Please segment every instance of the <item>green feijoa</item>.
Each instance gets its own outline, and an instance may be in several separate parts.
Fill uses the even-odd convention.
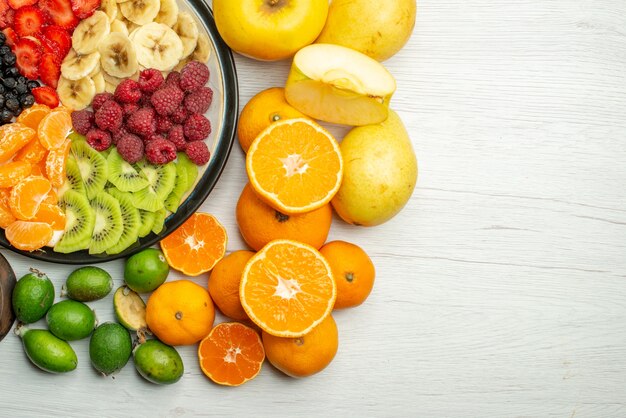
[[[119,324],[111,322],[107,322],[97,327],[91,336],[89,346],[89,353],[92,365],[98,371],[104,375],[109,375],[117,372],[123,368],[127,363],[132,353],[132,342],[128,330]]]
[[[153,339],[154,340],[148,340],[136,347],[133,352],[133,357],[135,366],[140,375],[150,382],[158,384],[172,384],[177,382],[182,376],[184,372],[184,365],[181,357],[175,348]]]
[[[77,366],[77,358],[76,354],[70,345],[65,341],[53,335],[50,331],[41,329],[30,329],[25,326],[18,326],[14,332],[21,337],[26,354],[30,361],[42,370],[52,373],[63,373],[73,371]]]
[[[113,302],[115,315],[119,323],[128,329],[132,331],[147,329],[146,314],[146,305],[141,296],[126,286],[122,286],[114,292]]]
[[[65,295],[71,299],[83,302],[87,302],[101,299],[108,295],[112,289],[113,285],[113,281],[111,275],[103,269],[92,266],[87,266],[74,270],[68,277],[62,291]]]
[[[32,268],[30,272],[17,281],[12,293],[12,302],[13,310],[18,320],[24,323],[33,323],[44,317],[52,305],[54,300],[55,294],[54,287],[50,279],[43,273]]]
[[[147,248],[131,256],[127,261],[125,265],[124,276],[125,281],[128,287],[138,293],[144,293],[153,291],[165,281],[169,273],[170,269],[164,254],[160,250],[153,248]]]
[[[67,341],[79,340],[88,337],[93,331],[97,323],[94,311],[82,302],[71,300],[64,300],[53,305],[47,313],[46,318],[49,330],[57,337]]]

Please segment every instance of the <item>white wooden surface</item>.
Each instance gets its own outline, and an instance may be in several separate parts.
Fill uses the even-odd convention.
[[[114,380],[99,378],[89,365],[86,340],[75,344],[80,363],[76,372],[62,376],[47,375],[30,366],[16,337],[10,334],[0,345],[0,416],[144,416],[167,417],[219,416],[570,417],[626,417],[626,1],[618,0],[422,0],[415,32],[406,48],[386,63],[399,82],[393,104],[410,131],[420,165],[419,184],[405,211],[388,223],[371,229],[351,227],[335,219],[330,238],[352,241],[367,249],[377,268],[377,281],[370,299],[360,307],[335,313],[340,332],[340,349],[333,363],[323,373],[298,381],[283,376],[266,363],[258,378],[237,389],[217,387],[200,374],[193,347],[180,348],[187,368],[183,379],[172,387],[158,387],[142,381],[130,364]],[[246,178],[241,150],[235,146],[223,177],[201,209],[216,214],[230,232],[229,251],[244,248],[234,218],[235,203]],[[289,63],[260,63],[237,57],[242,104],[261,89],[284,84]],[[72,268],[32,261],[2,250],[20,276],[31,266],[46,270],[59,287]],[[109,300],[94,303],[101,320],[113,319]],[[103,265],[114,274],[117,286],[122,283],[122,261]]]

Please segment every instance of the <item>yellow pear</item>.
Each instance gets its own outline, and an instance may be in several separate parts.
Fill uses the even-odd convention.
[[[337,44],[357,50],[379,61],[383,61],[391,57],[401,49],[409,39],[415,25],[416,13],[416,0],[375,1],[371,0],[332,0],[325,26],[316,42]]]
[[[338,192],[332,200],[332,205],[340,217],[348,223],[365,226],[374,226],[384,223],[400,212],[411,196],[417,180],[417,160],[408,134],[400,118],[393,110],[389,109],[388,119],[380,124],[364,126],[354,128],[348,133],[340,144],[344,165],[343,181]]]

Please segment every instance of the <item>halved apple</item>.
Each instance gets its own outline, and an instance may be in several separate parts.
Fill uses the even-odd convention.
[[[303,48],[295,55],[285,89],[286,100],[294,107],[303,113],[313,118],[332,123],[359,126],[380,123],[387,119],[389,102],[396,88],[395,79],[379,62],[359,52],[342,46],[330,44],[314,44]]]

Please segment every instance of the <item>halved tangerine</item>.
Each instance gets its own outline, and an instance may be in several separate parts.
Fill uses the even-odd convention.
[[[60,148],[64,143],[67,137],[70,133],[72,129],[72,123],[70,114],[66,109],[60,108],[62,109],[56,109],[45,115],[38,126],[37,135],[43,147],[49,150]]]
[[[51,226],[42,222],[34,222],[18,220],[9,225],[5,230],[5,235],[10,244],[17,249],[25,251],[33,251],[41,248],[47,244],[52,238],[53,234],[53,230]]]
[[[232,322],[228,323],[221,323],[214,327],[209,334],[199,343],[198,354],[201,369],[206,376],[216,383],[229,386],[238,386],[256,377],[260,371],[265,357],[264,347],[258,333],[251,328],[240,323]]]
[[[21,181],[12,188],[9,200],[9,205],[12,213],[17,219],[28,220],[34,218],[41,204],[46,198],[52,186],[49,180],[43,177],[33,176],[29,176]]]

